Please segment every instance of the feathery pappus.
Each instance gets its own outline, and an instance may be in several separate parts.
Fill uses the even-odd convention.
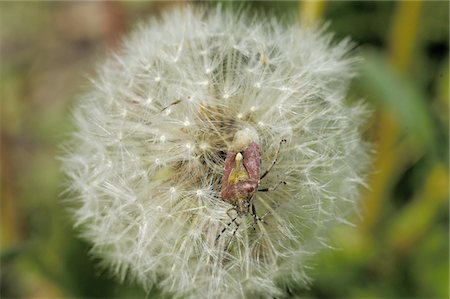
[[[167,13],[159,20],[153,20],[138,28],[124,41],[121,49],[98,67],[98,74],[90,91],[80,98],[74,112],[76,130],[63,158],[70,189],[74,195],[70,200],[76,226],[83,237],[92,244],[92,252],[121,280],[134,280],[147,290],[155,284],[175,297],[220,298],[270,297],[280,295],[292,285],[308,285],[308,268],[310,257],[326,246],[328,228],[347,221],[348,216],[356,211],[359,190],[364,183],[368,161],[368,147],[361,138],[360,127],[368,117],[364,105],[347,103],[346,94],[350,79],[355,76],[349,41],[333,42],[332,36],[320,28],[300,28],[297,24],[285,27],[274,20],[265,21],[225,9],[201,10],[187,6]]]

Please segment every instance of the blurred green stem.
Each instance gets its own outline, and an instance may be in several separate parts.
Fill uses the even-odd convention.
[[[449,125],[449,113],[448,113],[450,109],[449,96],[449,84],[450,80],[449,69],[449,65],[448,60],[445,66],[444,74],[439,81],[438,88],[438,101],[437,105],[439,114],[445,125],[447,129]]]
[[[421,237],[425,235],[430,223],[433,223],[434,218],[439,209],[444,208],[449,196],[448,184],[449,174],[444,164],[436,164],[427,177],[427,179],[421,191],[411,200],[411,204],[404,209],[399,216],[394,219],[392,224],[388,226],[391,228],[388,234],[388,248],[397,253],[404,256],[411,252]]]
[[[374,173],[370,179],[371,190],[366,193],[364,201],[365,201],[367,212],[364,218],[363,230],[368,231],[372,230],[377,223],[379,219],[384,201],[390,196],[393,183],[404,170],[407,162],[402,153],[407,152],[405,145],[397,145],[399,139],[400,131],[399,126],[394,117],[383,107],[377,116],[379,125],[376,132],[377,140],[376,148],[378,156],[376,158],[374,165]],[[407,72],[411,64],[411,59],[416,43],[417,32],[419,27],[419,19],[422,5],[422,1],[400,1],[397,5],[397,9],[393,17],[392,29],[389,42],[388,51],[388,57],[389,61],[399,73],[403,73]]]
[[[11,176],[10,155],[8,155],[8,149],[5,145],[7,142],[6,133],[2,132],[1,141],[1,149],[0,154],[2,167],[1,180],[1,191],[0,212],[1,234],[0,241],[2,254],[6,250],[17,246],[22,242],[23,236],[20,226],[21,221],[20,218],[20,210],[18,207],[17,196],[14,196],[13,184],[12,183]]]

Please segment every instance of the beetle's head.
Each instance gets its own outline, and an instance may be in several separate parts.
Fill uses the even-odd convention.
[[[257,132],[254,128],[250,127],[245,127],[235,133],[230,149],[231,150],[235,152],[240,152],[245,150],[252,142],[259,143],[259,138]]]
[[[247,200],[247,198],[242,198],[238,199],[238,202],[235,208],[235,209],[238,215],[239,216],[241,217],[247,215],[250,211],[250,205],[251,207],[250,201]]]

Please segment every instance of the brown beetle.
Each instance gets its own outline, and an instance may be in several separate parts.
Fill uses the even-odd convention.
[[[232,223],[236,221],[237,217],[232,218],[229,212],[234,210],[240,218],[250,213],[253,217],[255,222],[264,220],[256,215],[256,210],[253,201],[254,194],[258,191],[274,191],[281,183],[286,184],[285,182],[281,182],[273,188],[258,189],[261,180],[266,176],[277,161],[280,148],[277,150],[274,161],[261,177],[260,174],[261,158],[256,131],[252,129],[247,128],[236,133],[230,149],[227,154],[225,162],[224,173],[221,192],[221,199],[229,203],[234,206],[226,212],[232,220],[221,232],[216,238],[217,241],[221,235]],[[239,225],[237,223],[237,227],[233,234],[234,235]],[[280,143],[285,142],[284,138]]]
[[[261,161],[258,143],[252,141],[245,149],[241,155],[241,152],[228,151],[226,159],[221,194],[222,199],[235,207],[231,208],[235,210],[239,216],[247,215],[250,211],[249,209],[252,204],[251,202],[254,194],[258,188],[260,180],[260,167]]]

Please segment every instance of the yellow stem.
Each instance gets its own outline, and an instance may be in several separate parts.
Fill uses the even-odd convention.
[[[299,9],[301,10],[299,12],[301,24],[305,26],[310,26],[312,25],[319,20],[320,20],[323,14],[325,6],[325,1],[323,0],[306,0],[304,1],[300,1]]]
[[[407,72],[411,64],[413,52],[415,47],[419,23],[421,9],[422,5],[422,1],[400,1],[398,5],[396,13],[394,17],[389,43],[389,50],[388,57],[391,64],[401,73]]]
[[[405,144],[398,144],[400,134],[400,130],[398,124],[392,115],[385,109],[382,108],[378,116],[377,141],[376,148],[378,156],[376,158],[374,165],[374,173],[370,179],[369,183],[371,190],[366,192],[364,200],[367,212],[364,218],[362,229],[367,231],[372,229],[378,221],[384,201],[390,196],[392,189],[392,184],[396,179],[404,170],[408,161],[411,158],[404,154],[408,152]],[[400,1],[397,5],[397,10],[393,17],[392,29],[388,49],[388,58],[390,62],[399,72],[403,73],[407,72],[411,64],[412,56],[415,46],[419,24],[419,20],[422,2],[420,1]]]

